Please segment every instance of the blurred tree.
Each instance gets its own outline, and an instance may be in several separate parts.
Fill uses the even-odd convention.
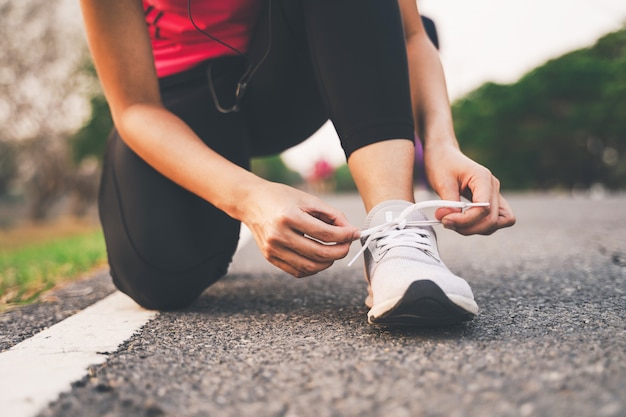
[[[341,166],[337,167],[335,171],[334,176],[336,187],[336,191],[341,192],[349,192],[356,191],[357,188],[351,175],[349,168],[347,164],[342,164]]]
[[[24,170],[27,180],[24,187],[25,196],[29,204],[29,215],[32,220],[44,220],[58,201],[66,192],[71,181],[71,170],[66,141],[61,137],[46,136],[35,140],[31,140],[26,143],[23,154],[28,155],[21,160],[28,159],[28,163]]]
[[[13,182],[16,178],[18,173],[18,169],[16,157],[17,155],[17,150],[16,146],[13,146],[11,142],[0,140],[0,196],[6,194],[10,189]]]
[[[66,137],[85,118],[83,93],[91,81],[77,69],[79,60],[87,52],[80,29],[65,23],[60,1],[36,0],[26,0],[20,1],[0,0],[0,13],[2,20],[0,27],[0,129],[0,140],[5,148],[11,149],[12,159],[3,166],[17,165],[16,182],[23,189],[30,207],[31,216],[36,220],[45,217],[51,207],[67,190],[67,186],[73,167],[69,158],[69,150]]]
[[[94,88],[89,92],[90,99],[89,106],[91,110],[90,116],[84,125],[71,137],[70,141],[74,162],[79,163],[86,158],[94,157],[101,162],[107,138],[113,127],[113,121],[108,104],[99,86],[95,69],[91,60],[89,58],[81,68],[82,73],[92,78],[94,82]]]
[[[279,154],[274,156],[253,158],[251,162],[251,171],[257,175],[269,181],[278,182],[289,185],[300,185],[303,181],[301,175],[287,167]]]
[[[512,85],[486,84],[453,104],[456,131],[467,154],[489,167],[502,181],[503,187],[520,189],[566,187],[588,187],[598,182],[612,189],[626,187],[626,29],[604,36],[594,47],[575,51],[548,62],[532,71]]]

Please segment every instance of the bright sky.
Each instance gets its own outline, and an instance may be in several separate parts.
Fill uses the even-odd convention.
[[[420,12],[434,20],[437,25],[441,49],[441,58],[445,71],[451,100],[456,99],[487,81],[506,83],[513,82],[526,72],[548,60],[571,50],[592,45],[600,36],[626,25],[626,1],[620,0],[419,0]],[[283,154],[286,164],[306,175],[316,160],[324,158],[335,164],[342,164],[345,160],[332,125],[328,123],[308,141]]]

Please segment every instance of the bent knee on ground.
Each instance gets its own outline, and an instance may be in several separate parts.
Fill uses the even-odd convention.
[[[141,306],[147,309],[163,311],[183,309],[190,306],[200,295],[204,290],[204,288],[200,289],[195,288],[193,289],[181,288],[178,286],[163,285],[151,286],[140,285],[135,288],[120,288],[121,291],[125,293]]]
[[[120,265],[111,265],[111,273],[115,286],[143,307],[152,310],[175,310],[187,307],[193,303],[202,293],[208,287],[226,274],[230,260],[230,256],[224,256],[188,271],[163,271],[138,262],[120,269]]]

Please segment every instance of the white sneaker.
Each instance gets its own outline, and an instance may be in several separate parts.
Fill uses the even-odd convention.
[[[368,321],[373,324],[396,326],[438,326],[447,325],[472,319],[479,312],[471,288],[465,280],[453,274],[443,263],[438,252],[435,232],[431,226],[439,221],[429,220],[419,209],[429,207],[449,207],[466,208],[474,206],[485,206],[489,203],[466,203],[450,201],[429,201],[416,204],[399,200],[392,200],[381,203],[370,211],[365,223],[366,230],[362,230],[361,239],[363,248],[351,263],[363,252],[365,259],[365,273],[369,284],[366,305],[371,308],[368,313]]]

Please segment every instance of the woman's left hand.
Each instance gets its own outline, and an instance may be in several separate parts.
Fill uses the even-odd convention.
[[[463,235],[480,234],[486,235],[494,233],[498,229],[512,226],[516,220],[512,210],[508,203],[500,193],[500,182],[488,169],[468,158],[457,147],[450,145],[436,145],[432,147],[427,147],[424,153],[426,173],[429,181],[434,190],[442,199],[447,200],[459,201],[462,196],[473,202],[487,202],[491,204],[487,207],[474,207],[460,213],[459,209],[441,208],[436,211],[435,216],[446,228],[454,230]]]

